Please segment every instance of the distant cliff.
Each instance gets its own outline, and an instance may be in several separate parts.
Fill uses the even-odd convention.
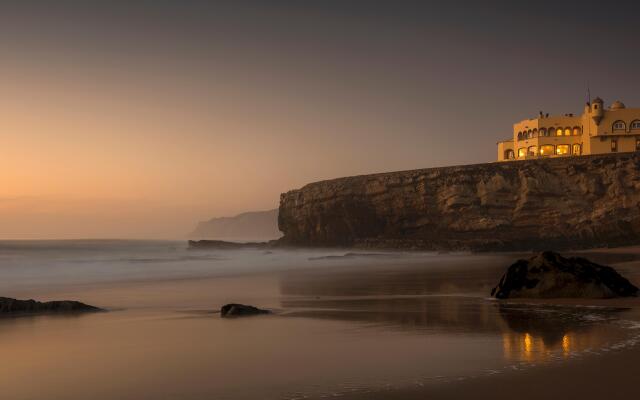
[[[530,250],[580,248],[623,245],[640,243],[640,155],[635,153],[531,160],[426,169],[350,177],[313,183],[281,195],[278,225],[285,236],[279,242],[286,245],[409,248],[432,250]]]
[[[252,212],[243,213],[233,217],[214,218],[210,220],[198,223],[196,229],[188,236],[195,239],[215,239],[238,240],[264,240],[277,239],[282,235],[278,228],[278,209],[273,210]]]

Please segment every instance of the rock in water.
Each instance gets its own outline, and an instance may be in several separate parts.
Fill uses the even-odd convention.
[[[21,300],[10,298],[0,297],[0,315],[29,314],[42,314],[65,313],[96,312],[105,310],[76,301],[70,301],[66,300],[62,301],[57,301],[41,302],[30,299],[31,300]]]
[[[510,266],[496,287],[492,290],[491,295],[499,299],[514,298],[604,298],[637,296],[639,289],[619,274],[611,267],[596,264],[586,259],[578,257],[566,258],[554,252],[547,251],[538,254],[528,260],[519,260]]]
[[[249,316],[266,314],[270,314],[271,312],[267,310],[260,309],[256,307],[248,305],[238,304],[231,303],[233,304],[227,304],[222,307],[220,311],[221,317],[225,318],[234,317]]]

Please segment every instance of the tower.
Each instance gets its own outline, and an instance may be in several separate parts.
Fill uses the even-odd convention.
[[[604,116],[604,103],[602,99],[598,97],[594,99],[591,105],[591,116],[597,126],[600,122]]]

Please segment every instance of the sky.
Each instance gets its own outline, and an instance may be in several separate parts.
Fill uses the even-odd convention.
[[[531,2],[503,1],[280,1],[242,0],[220,1],[158,0],[120,1],[4,1],[0,3],[0,239],[75,238],[182,238],[201,220],[278,207],[280,193],[320,180],[359,174],[495,161],[497,141],[510,137],[513,123],[543,111],[553,114],[580,113],[588,91],[610,102],[619,98],[629,107],[640,107],[640,23],[640,2],[541,1]]]

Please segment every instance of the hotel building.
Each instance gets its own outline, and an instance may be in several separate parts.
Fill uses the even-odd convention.
[[[573,156],[619,152],[630,152],[640,150],[640,108],[626,108],[622,102],[616,101],[606,108],[602,99],[597,98],[591,102],[586,104],[582,115],[567,114],[562,116],[550,116],[541,112],[537,118],[520,121],[513,126],[513,138],[505,141],[498,142],[498,161],[520,160],[544,157],[554,157]]]

